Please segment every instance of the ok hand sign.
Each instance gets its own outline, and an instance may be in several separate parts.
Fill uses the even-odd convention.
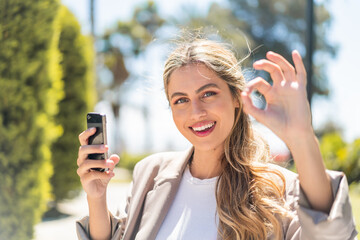
[[[268,52],[265,59],[257,61],[253,65],[255,69],[268,71],[273,81],[273,85],[271,85],[263,79],[259,77],[249,82],[246,90],[242,92],[242,100],[244,104],[244,111],[252,116],[258,121],[266,126],[282,139],[285,143],[290,144],[293,139],[301,136],[301,134],[307,134],[313,131],[311,123],[311,114],[309,105],[307,100],[306,85],[306,71],[300,55],[297,51],[293,51],[292,56],[295,66],[294,68],[285,58],[278,54],[273,52]],[[264,96],[268,105],[264,110],[256,108],[253,104],[249,94],[256,89]]]

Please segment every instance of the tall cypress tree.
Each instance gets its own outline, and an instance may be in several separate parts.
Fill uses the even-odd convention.
[[[96,99],[95,94],[93,67],[94,55],[92,40],[82,35],[80,29],[80,25],[74,16],[66,7],[62,7],[60,13],[60,21],[61,31],[59,44],[59,48],[62,54],[62,60],[61,64],[63,73],[63,77],[65,97],[59,104],[59,112],[56,118],[57,123],[63,127],[63,134],[54,144],[52,148],[53,156],[54,173],[51,179],[55,202],[75,195],[71,193],[76,193],[80,186],[80,182],[76,172],[76,161],[79,145],[78,136],[80,132],[86,129],[86,113],[90,111],[93,107]]]
[[[49,181],[52,172],[50,147],[53,142],[61,133],[61,127],[55,124],[53,118],[58,113],[58,102],[63,97],[60,64],[60,53],[58,49],[59,32],[58,17],[59,2],[55,0],[40,0],[36,1],[16,0],[0,0],[0,7],[0,239],[31,239],[33,234],[33,225],[40,220],[41,216],[46,209],[46,203],[49,199],[51,188]]]

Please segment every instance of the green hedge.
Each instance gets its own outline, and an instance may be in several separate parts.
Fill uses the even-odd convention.
[[[46,209],[46,204],[50,197],[51,187],[49,183],[49,179],[52,173],[50,146],[61,133],[61,127],[55,124],[53,118],[58,113],[58,102],[63,96],[60,64],[61,56],[58,49],[59,31],[58,16],[59,2],[55,0],[40,0],[36,1],[14,0],[1,0],[0,5],[0,119],[0,239],[31,239],[33,234],[33,225],[40,220],[42,214]]]
[[[131,171],[132,172],[137,162],[138,162],[146,157],[151,154],[132,154],[125,152],[123,152],[120,156],[120,160],[118,165],[116,166],[120,167],[125,168]]]
[[[79,133],[86,129],[86,113],[92,110],[96,100],[93,65],[94,56],[94,52],[92,40],[86,37],[81,34],[80,25],[74,16],[66,7],[62,7],[60,11],[60,24],[61,30],[59,48],[63,56],[61,64],[63,72],[63,77],[65,96],[59,105],[59,112],[56,118],[57,123],[62,126],[64,130],[63,134],[54,144],[52,148],[53,156],[54,174],[51,179],[51,183],[53,187],[54,200],[57,201],[67,198],[73,197],[81,185],[78,176],[76,172],[77,166],[76,162],[79,145],[78,137]]]
[[[320,147],[322,155],[324,159],[325,164],[328,169],[343,171],[346,175],[348,179],[349,185],[353,182],[360,182],[360,139],[356,139],[350,143],[345,142],[342,138],[341,134],[336,132],[324,134],[320,141]]]

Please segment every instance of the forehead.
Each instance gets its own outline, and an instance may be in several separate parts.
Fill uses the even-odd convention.
[[[215,72],[204,65],[204,64],[198,63],[184,66],[175,70],[171,75],[169,80],[168,89],[168,93],[170,96],[172,92],[180,92],[195,91],[202,86],[206,84],[213,83],[217,84],[220,88],[228,86],[223,79],[219,78]]]

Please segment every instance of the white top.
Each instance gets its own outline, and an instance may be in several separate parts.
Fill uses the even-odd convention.
[[[182,177],[178,191],[172,204],[163,222],[157,235],[156,240],[200,240],[204,239],[208,240],[217,239],[217,228],[218,218],[216,214],[216,203],[215,192],[216,182],[218,177],[203,180],[193,177],[187,167]]]

